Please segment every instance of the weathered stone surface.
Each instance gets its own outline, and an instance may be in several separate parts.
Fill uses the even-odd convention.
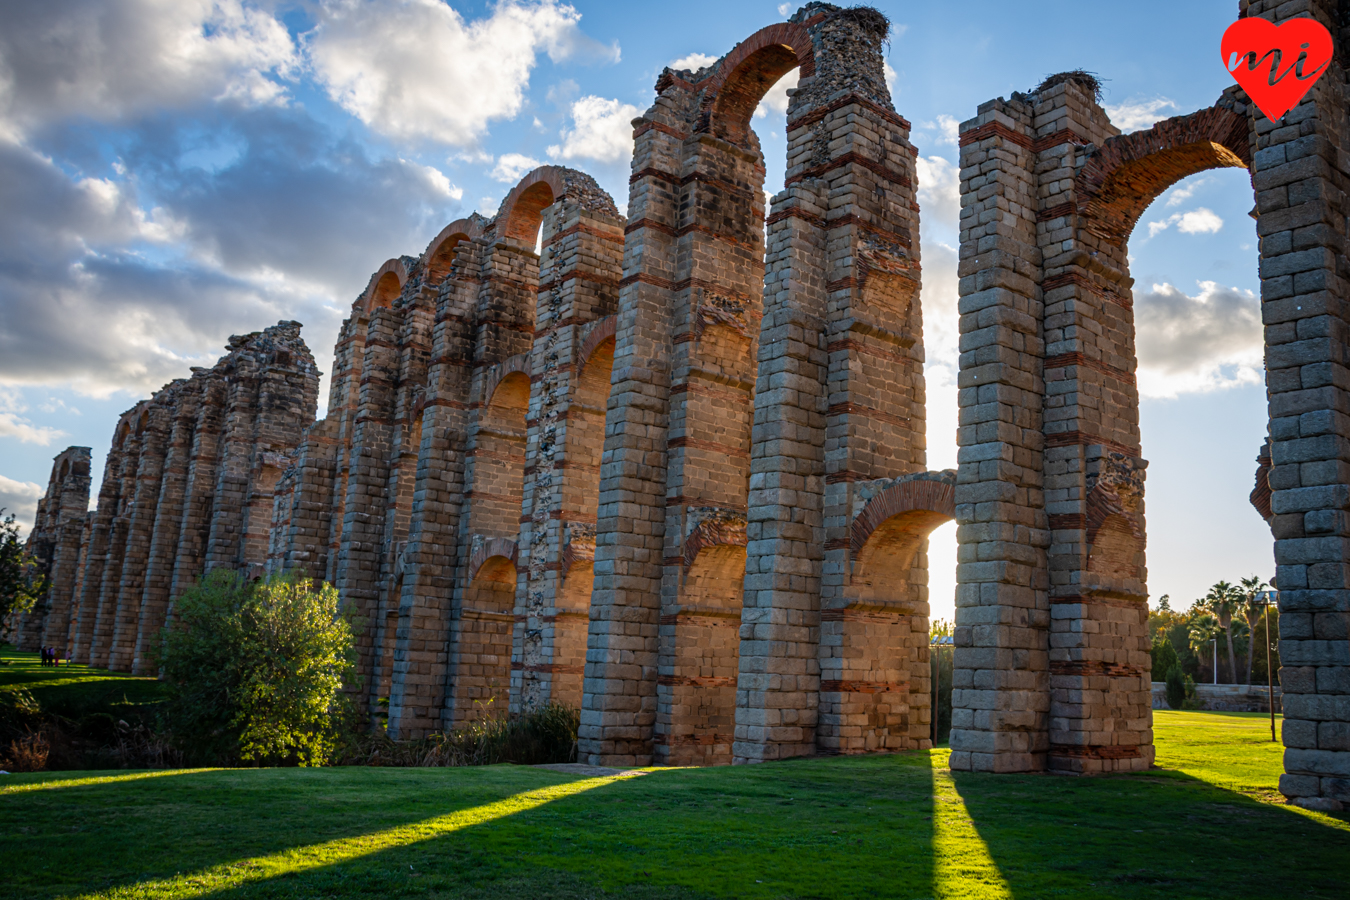
[[[53,646],[77,662],[140,673],[151,673],[152,655],[175,598],[206,571],[220,566],[252,575],[262,574],[267,558],[275,486],[306,426],[313,421],[320,374],[295,322],[285,321],[259,332],[230,338],[227,354],[212,368],[196,368],[189,378],[174,381],[120,416],[106,464],[96,510],[89,511],[89,449],[72,447],[58,455],[30,545],[50,567],[50,589],[43,605],[25,623],[25,646]]]

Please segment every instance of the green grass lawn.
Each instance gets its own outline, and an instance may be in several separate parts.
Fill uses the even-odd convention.
[[[0,897],[249,898],[403,897],[848,898],[994,897],[1343,898],[1350,859],[1350,825],[1344,817],[1309,812],[1274,803],[1281,749],[1269,742],[1268,719],[1258,714],[1156,712],[1159,769],[1122,777],[996,776],[951,773],[945,749],[887,756],[799,760],[758,766],[654,771],[625,777],[592,778],[512,765],[467,769],[390,769],[360,768],[47,773],[0,778]]]
[[[95,709],[103,710],[121,705],[136,705],[156,701],[159,696],[160,683],[154,678],[138,677],[80,665],[41,666],[39,654],[3,649],[0,653],[0,691],[8,686],[22,686],[31,692],[45,710],[73,718]]]

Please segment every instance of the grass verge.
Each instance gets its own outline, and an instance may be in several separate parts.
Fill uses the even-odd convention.
[[[1269,803],[1279,772],[1279,745],[1269,746],[1268,721],[1260,715],[1156,712],[1160,768],[1141,775],[1095,778],[953,774],[946,767],[946,750],[886,756],[799,760],[751,767],[651,771],[642,775],[597,778],[518,766],[443,769],[206,770],[139,773],[50,773],[7,777],[0,785],[0,893],[13,898],[176,898],[425,897],[840,898],[1129,897],[1342,897],[1350,840],[1347,819]]]

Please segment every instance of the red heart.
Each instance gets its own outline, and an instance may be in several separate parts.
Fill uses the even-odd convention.
[[[1271,120],[1277,120],[1298,103],[1325,70],[1333,54],[1333,38],[1324,26],[1311,18],[1293,18],[1278,26],[1263,18],[1251,17],[1238,20],[1226,29],[1221,42],[1221,52],[1225,66],[1257,106]]]

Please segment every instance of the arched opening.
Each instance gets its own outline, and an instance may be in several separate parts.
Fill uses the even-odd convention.
[[[474,217],[467,219],[460,219],[450,223],[432,240],[423,256],[425,282],[429,285],[438,286],[450,272],[458,254],[459,245],[465,241],[480,237],[482,233],[478,218]]]
[[[385,272],[377,281],[371,293],[369,308],[371,312],[377,309],[390,307],[399,296],[402,288],[397,275],[393,272]]]
[[[510,555],[493,555],[471,564],[471,579],[464,593],[464,601],[460,610],[461,626],[455,653],[458,658],[456,694],[456,721],[465,721],[505,714],[510,692],[513,616],[517,577],[514,543],[502,540],[491,543],[511,544]],[[493,547],[485,552],[501,551],[502,547]]]
[[[930,738],[931,730],[931,703],[929,646],[928,535],[952,519],[955,513],[953,472],[914,476],[862,486],[853,504],[860,509],[852,521],[848,569],[839,598],[822,609],[820,653],[821,687],[817,743],[823,752],[850,754],[914,748]]]
[[[1147,584],[1151,607],[1148,640],[1168,640],[1177,652],[1184,673],[1203,684],[1244,684],[1250,661],[1260,684],[1265,686],[1263,636],[1253,660],[1252,630],[1240,614],[1232,617],[1234,656],[1228,657],[1225,632],[1220,632],[1218,660],[1191,635],[1189,625],[1204,613],[1198,606],[1214,584],[1254,576],[1269,582],[1274,574],[1267,468],[1256,475],[1267,496],[1265,512],[1253,511],[1249,497],[1257,455],[1267,437],[1268,405],[1263,367],[1264,333],[1255,229],[1250,216],[1252,189],[1247,171],[1222,167],[1193,174],[1171,184],[1138,217],[1128,243],[1133,292],[1141,446],[1147,459],[1147,535],[1132,534],[1143,525],[1098,511],[1099,531],[1090,537],[1089,571],[1108,565],[1112,550],[1131,539],[1147,542]],[[1158,612],[1161,596],[1168,595],[1169,613]],[[1151,671],[1154,684],[1165,681],[1166,671]]]
[[[812,40],[805,27],[799,24],[772,25],[754,34],[725,57],[714,78],[719,81],[705,115],[709,130],[718,137],[740,146],[758,146],[749,125],[756,107],[772,87],[791,70],[800,67],[802,76],[814,75],[814,60]]]
[[[557,605],[559,619],[554,631],[554,666],[552,698],[577,709],[582,703],[582,677],[586,656],[587,625],[594,577],[595,523],[599,505],[600,467],[604,444],[605,415],[615,345],[613,316],[600,320],[583,342],[575,393],[568,410],[566,459],[570,475],[563,482],[562,506],[576,518],[565,527]]]
[[[1054,431],[1046,420],[1046,498],[1071,497],[1069,502],[1046,503],[1051,534],[1047,563],[1050,571],[1048,765],[1055,770],[1081,772],[1140,770],[1153,759],[1148,696],[1141,689],[1152,679],[1148,605],[1150,574],[1146,559],[1145,488],[1148,469],[1141,429],[1141,348],[1136,337],[1167,313],[1152,286],[1142,291],[1130,271],[1139,265],[1129,248],[1174,241],[1205,228],[1204,216],[1181,211],[1154,217],[1145,235],[1136,229],[1149,205],[1183,179],[1217,168],[1247,168],[1251,159],[1247,117],[1221,105],[1189,115],[1165,120],[1144,131],[1108,138],[1088,155],[1075,177],[1076,242],[1085,252],[1073,279],[1046,280],[1046,317],[1069,311],[1056,321],[1073,339],[1060,341],[1044,362],[1047,398],[1065,398],[1055,413]],[[1246,496],[1251,476],[1235,478],[1234,500]],[[1206,341],[1185,342],[1191,358],[1204,353]]]
[[[544,210],[565,192],[565,170],[552,166],[543,166],[526,175],[504,200],[498,215],[498,237],[509,240],[518,246],[534,251],[537,245]]]

